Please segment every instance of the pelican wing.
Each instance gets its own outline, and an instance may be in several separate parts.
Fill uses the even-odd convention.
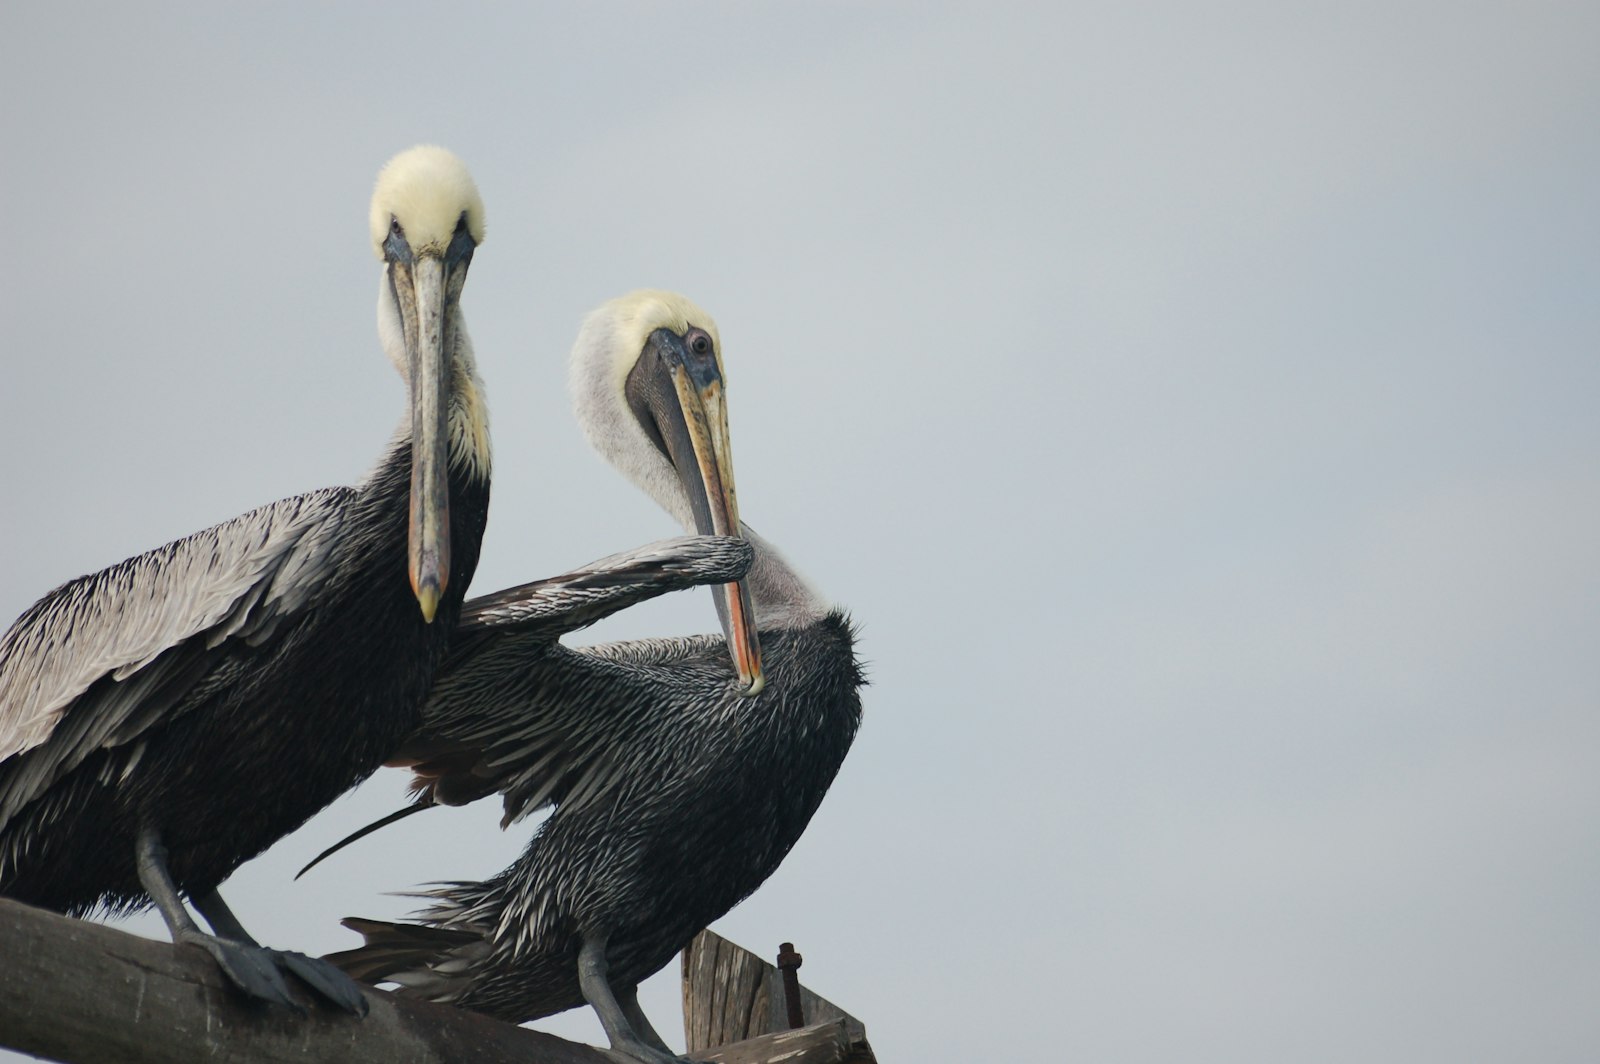
[[[642,640],[575,651],[557,646],[557,637],[669,591],[738,580],[745,575],[755,555],[748,541],[735,537],[689,536],[662,541],[603,559],[572,572],[475,599],[465,604],[455,646],[424,711],[424,726],[402,746],[390,763],[412,768],[421,801],[459,804],[504,791],[508,823],[554,800],[580,801],[606,788],[617,735],[631,707],[648,704],[661,676],[650,668],[706,646],[709,636],[683,640]]]
[[[420,803],[458,805],[501,792],[508,824],[554,802],[569,808],[588,802],[625,777],[618,752],[629,749],[646,730],[660,727],[660,714],[676,710],[667,685],[678,682],[711,690],[737,687],[720,636],[641,640],[572,650],[544,639],[509,630],[479,642],[478,651],[438,681],[424,711],[424,726],[404,743],[389,763],[410,768]]]
[[[734,582],[744,577],[755,557],[751,545],[741,538],[720,536],[683,536],[657,542],[608,557],[562,575],[533,582],[470,600],[462,608],[457,637],[470,647],[485,632],[512,629],[529,634],[542,634],[553,638],[585,627],[621,610],[666,593],[709,584]]]
[[[507,824],[557,799],[570,804],[603,792],[617,779],[616,746],[620,733],[659,700],[663,674],[656,669],[722,644],[713,637],[629,641],[574,650],[559,646],[558,638],[630,606],[671,591],[742,579],[755,556],[750,542],[736,537],[686,536],[660,541],[603,559],[567,573],[477,598],[464,603],[452,650],[423,711],[424,723],[388,760],[389,766],[411,768],[416,803],[350,834],[317,856],[300,874],[358,839],[434,804],[461,805],[503,791]],[[726,665],[712,683],[727,682]]]
[[[336,544],[341,515],[354,489],[332,488],[285,499],[60,586],[30,607],[0,639],[0,766],[12,770],[0,773],[0,823],[96,749],[128,743],[171,712],[198,686],[214,679],[206,651],[232,638],[257,644],[270,639],[279,621],[300,609],[326,578],[327,559]]]

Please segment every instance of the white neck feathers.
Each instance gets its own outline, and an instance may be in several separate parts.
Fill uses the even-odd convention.
[[[450,356],[451,377],[448,422],[451,465],[460,468],[476,480],[488,480],[492,467],[488,409],[483,384],[477,372],[473,348],[460,307],[456,306],[449,311],[455,316],[453,331],[455,341]],[[380,276],[377,322],[381,346],[402,379],[409,386],[409,367],[400,312],[396,304],[386,268]],[[401,431],[409,434],[411,414],[409,404],[401,424]]]
[[[755,557],[746,580],[755,610],[758,628],[798,628],[822,619],[832,608],[829,602],[798,573],[776,547],[755,533],[746,525],[742,525],[743,535],[755,549]]]

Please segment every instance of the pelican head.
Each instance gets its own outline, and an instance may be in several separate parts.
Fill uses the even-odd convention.
[[[448,581],[450,566],[448,494],[450,392],[456,378],[452,363],[467,346],[459,312],[459,299],[474,251],[484,236],[484,207],[469,171],[452,153],[436,146],[418,146],[394,156],[380,172],[371,203],[370,224],[373,250],[386,267],[380,291],[379,326],[384,345],[408,386],[411,400],[412,466],[409,548],[409,578],[426,620],[431,622]]]
[[[712,317],[686,298],[670,292],[641,290],[608,302],[591,313],[584,322],[572,354],[571,383],[577,415],[591,444],[615,467],[655,499],[687,529],[705,535],[741,536],[732,464],[720,339]],[[758,694],[764,684],[755,618],[747,586],[742,581],[717,588],[716,608],[747,695]]]

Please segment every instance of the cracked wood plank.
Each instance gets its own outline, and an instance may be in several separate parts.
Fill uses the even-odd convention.
[[[202,1060],[224,1064],[615,1064],[616,1058],[599,1049],[496,1021],[475,1013],[367,989],[371,1013],[363,1020],[312,1003],[307,997],[305,1016],[242,999],[206,955],[87,921],[70,919],[6,899],[0,901],[0,1045],[66,1064],[169,1064],[173,1061]],[[764,1038],[718,1051],[726,1064],[832,1064],[843,1060],[834,1045],[840,1036],[823,1031],[803,1037]]]
[[[721,1047],[758,1037],[788,1032],[787,1013],[781,974],[773,964],[706,929],[682,952],[682,964],[685,1036],[690,1053],[699,1057],[701,1051],[723,1051]],[[808,1026],[799,1030],[816,1030],[821,1026],[838,1027],[848,1042],[848,1053],[839,1059],[866,1064],[875,1061],[862,1022],[801,984],[800,992],[803,1017]]]

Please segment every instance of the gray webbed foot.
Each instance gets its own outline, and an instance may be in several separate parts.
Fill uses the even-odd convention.
[[[209,935],[195,929],[180,931],[177,938],[178,943],[196,946],[210,954],[233,985],[248,997],[268,1004],[283,1006],[304,1017],[306,1010],[291,995],[282,972],[289,972],[318,996],[341,1009],[358,1017],[365,1017],[370,1009],[358,983],[330,963],[296,952],[276,950]]]
[[[293,974],[314,993],[336,1006],[358,1017],[365,1017],[370,1007],[359,985],[348,975],[330,963],[296,952],[275,950],[262,947],[245,929],[217,891],[213,889],[192,899],[196,908],[212,927],[217,937],[234,946],[257,951],[257,963],[270,962],[275,968]],[[281,977],[274,972],[278,982],[282,983]],[[249,987],[241,987],[254,996]]]
[[[687,1057],[676,1055],[670,1052],[657,1049],[642,1042],[614,1042],[609,1050],[602,1050],[622,1064],[700,1064]]]
[[[291,972],[320,997],[349,1013],[363,1018],[368,1014],[369,1004],[358,983],[341,970],[327,961],[297,952],[268,950],[279,966]]]
[[[194,928],[176,930],[174,938],[178,944],[197,946],[212,956],[228,979],[245,995],[264,1003],[286,1007],[303,1016],[306,1010],[294,1000],[270,950],[231,941],[208,935]]]

